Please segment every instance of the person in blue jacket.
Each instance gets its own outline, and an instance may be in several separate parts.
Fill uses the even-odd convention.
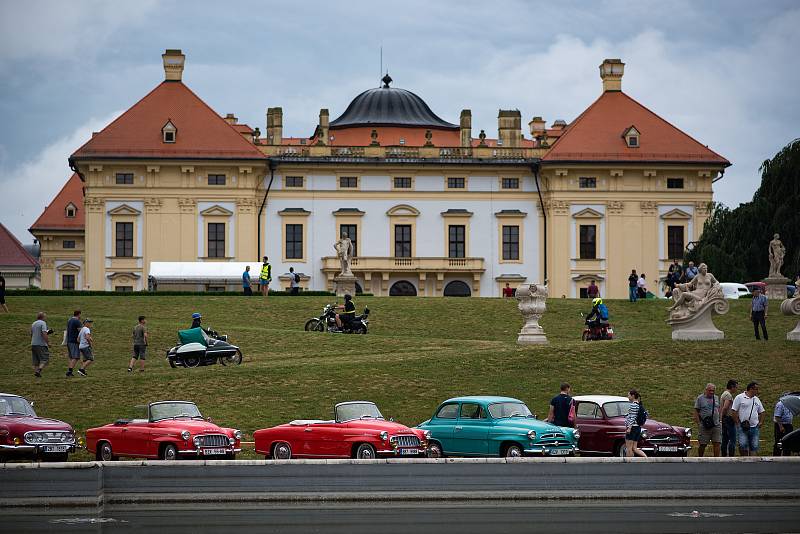
[[[598,327],[602,324],[608,322],[609,318],[609,312],[607,307],[603,302],[602,298],[594,298],[592,301],[592,310],[586,318],[586,324],[592,327]]]

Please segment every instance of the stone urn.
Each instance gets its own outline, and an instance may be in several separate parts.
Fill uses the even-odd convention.
[[[547,344],[548,342],[543,329],[538,323],[546,309],[546,301],[548,290],[547,285],[535,284],[521,284],[517,289],[515,295],[518,302],[518,308],[525,321],[518,335],[517,344],[523,345],[534,344]]]
[[[785,299],[781,304],[781,311],[784,315],[791,316],[800,316],[800,296],[789,299]],[[800,341],[800,321],[800,319],[793,330],[787,333],[786,338],[790,341]]]

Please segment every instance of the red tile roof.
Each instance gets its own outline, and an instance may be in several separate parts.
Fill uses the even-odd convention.
[[[36,260],[27,252],[17,238],[0,222],[0,266],[5,267],[35,267],[37,264]]]
[[[85,223],[83,183],[77,173],[74,173],[56,196],[30,228],[30,230],[46,230],[50,229],[63,230],[83,229]],[[66,217],[66,208],[71,203],[76,207],[76,215],[72,218]]]
[[[728,160],[700,143],[621,91],[606,91],[569,126],[543,158],[543,162],[644,162],[699,163],[730,165]],[[629,148],[622,133],[632,125],[640,132],[639,148]]]
[[[215,112],[183,83],[178,81],[164,81],[76,151],[71,157],[77,159],[143,157],[205,159],[265,159],[264,155],[238,131]],[[164,143],[162,137],[162,127],[170,120],[177,128],[176,143]]]

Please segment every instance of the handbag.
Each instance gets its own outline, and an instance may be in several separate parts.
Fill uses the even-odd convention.
[[[751,410],[750,414],[746,420],[742,421],[740,419],[740,425],[741,429],[745,432],[749,431],[751,427],[750,421],[749,421],[754,409],[755,399],[752,399]]]
[[[710,430],[717,426],[714,421],[713,415],[715,407],[715,397],[712,396],[712,411],[711,415],[702,418],[701,423],[705,429]]]
[[[570,425],[574,425],[576,417],[575,401],[570,401],[570,408],[569,410],[567,419]]]

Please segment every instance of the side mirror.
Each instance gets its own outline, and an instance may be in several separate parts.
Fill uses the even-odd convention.
[[[390,422],[394,422],[396,420],[392,417],[390,417],[389,420]]]
[[[206,420],[208,422],[213,422],[211,417],[207,417]]]
[[[34,401],[30,401],[30,406],[33,407],[34,407],[35,403]]]

